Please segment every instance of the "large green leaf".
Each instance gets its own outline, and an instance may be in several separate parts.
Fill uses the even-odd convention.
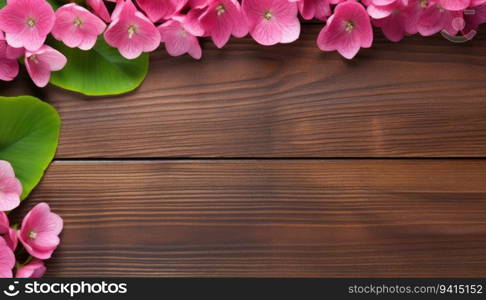
[[[95,47],[91,50],[87,51],[83,51],[79,49],[72,49],[57,41],[51,41],[50,44],[63,53],[67,57],[68,62],[65,68],[58,72],[53,73],[51,79],[51,83],[65,89],[82,93],[83,94],[93,96],[122,94],[135,89],[141,84],[147,74],[149,61],[149,56],[145,53],[135,60],[127,60],[119,54],[118,50],[111,47],[100,37]]]
[[[32,190],[39,182],[48,166],[54,157],[57,148],[61,122],[58,114],[54,108],[48,104],[36,98],[28,96],[22,96],[18,97],[0,97],[0,160],[5,160],[11,163],[15,171],[17,178],[21,181],[23,188],[22,200],[26,198]]]

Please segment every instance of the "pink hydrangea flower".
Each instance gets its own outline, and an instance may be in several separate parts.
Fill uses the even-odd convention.
[[[159,32],[152,22],[148,19],[140,12],[136,8],[130,0],[125,1],[121,0],[116,11],[112,14],[113,21],[109,26],[104,35],[106,42],[113,47],[118,48],[121,55],[128,59],[134,59],[140,56],[144,52],[150,52],[155,50],[160,44],[160,36]]]
[[[16,271],[16,278],[40,278],[45,274],[46,270],[46,268],[42,260],[34,259],[31,262],[23,266]]]
[[[62,230],[63,226],[63,220],[56,214],[51,212],[50,207],[45,203],[40,203],[33,208],[25,217],[22,222],[21,228],[19,232],[19,239],[28,253],[34,257],[42,260],[49,259],[54,251],[58,246],[60,241],[58,236]]]
[[[332,1],[326,0],[288,0],[291,2],[296,2],[298,6],[299,11],[302,17],[306,20],[310,20],[316,18],[325,22],[331,14],[331,9],[330,4],[336,4],[332,3],[339,0],[330,0]]]
[[[373,24],[377,27],[381,28],[383,33],[390,41],[397,42],[401,40],[407,33],[407,24],[410,20],[410,16],[408,12],[406,4],[401,0],[392,3],[386,6],[376,6],[372,5],[368,6],[368,12],[373,19]]]
[[[14,79],[18,75],[19,71],[19,66],[17,60],[14,58],[10,57],[9,52],[11,47],[5,42],[2,31],[0,34],[0,80],[5,81],[10,81]]]
[[[0,212],[0,234],[4,239],[6,243],[11,249],[13,252],[17,248],[18,242],[18,240],[16,230],[10,227],[9,221],[7,216],[4,212]]]
[[[72,48],[78,47],[82,50],[88,50],[94,47],[98,36],[103,33],[107,25],[99,18],[81,6],[72,3],[60,7],[56,12],[56,22],[52,32],[53,36],[57,39],[64,42],[65,45]]]
[[[188,0],[162,0],[164,1],[156,0],[137,0],[137,3],[140,7],[146,14],[152,22],[156,22],[168,19],[177,13],[187,4]]]
[[[413,35],[418,33],[418,24],[429,4],[429,1],[423,0],[408,0],[408,3],[405,8],[400,11],[406,16],[405,21],[405,30],[407,34]]]
[[[240,38],[248,34],[248,26],[245,13],[244,14],[238,1],[234,0],[210,0],[208,6],[199,19],[203,28],[204,28],[205,34],[210,36],[217,47],[222,48],[228,41],[231,35]]]
[[[170,55],[175,56],[179,56],[187,53],[196,59],[200,59],[202,55],[202,51],[198,40],[195,34],[198,31],[197,28],[193,28],[186,22],[184,22],[185,18],[176,18],[166,22],[159,26],[161,40],[165,45],[167,51]]]
[[[466,9],[471,4],[471,0],[439,0],[439,2],[440,6],[447,10],[456,11],[462,11]]]
[[[25,51],[25,49],[23,48],[15,48],[9,45],[5,39],[4,34],[4,33],[0,31],[0,45],[5,45],[5,56],[9,59],[17,59],[24,55]]]
[[[16,48],[23,47],[30,51],[38,50],[44,43],[48,34],[54,26],[55,18],[54,12],[50,4],[43,0],[9,0],[6,7],[0,10],[0,30],[6,32],[6,39],[9,45]]]
[[[320,49],[324,51],[330,51],[337,50],[343,56],[348,59],[353,58],[361,48],[367,48],[371,47],[373,39],[373,34],[370,19],[364,7],[357,2],[352,0],[338,4],[335,9],[334,13],[329,19],[326,25],[319,34],[317,42]]]
[[[13,275],[12,270],[15,265],[16,260],[13,252],[2,237],[0,237],[0,278],[11,278]]]
[[[0,211],[8,211],[13,209],[17,207],[20,203],[20,197],[22,193],[22,186],[19,180],[15,176],[14,170],[9,162],[5,161],[0,161]]]
[[[260,44],[269,46],[279,43],[290,43],[296,40],[300,34],[300,22],[298,18],[298,9],[296,3],[285,0],[243,0],[242,5],[243,9],[248,17],[249,31],[252,37]]]
[[[465,20],[465,27],[462,32],[466,35],[475,35],[477,32],[479,25],[486,23],[486,4],[484,4],[477,6],[473,7],[474,13],[475,14],[467,14],[464,16]]]
[[[455,35],[462,28],[458,28],[456,24],[460,23],[464,24],[463,15],[462,11],[454,11],[446,10],[438,3],[432,3],[424,9],[419,18],[417,24],[417,29],[420,34],[424,36],[430,36],[444,30],[451,35]]]
[[[111,18],[108,10],[103,0],[87,0],[87,4],[90,6],[97,16],[98,16],[104,21],[108,23],[111,22]]]
[[[50,80],[50,76],[52,71],[58,71],[64,68],[67,62],[66,58],[63,54],[49,46],[45,45],[38,50],[33,52],[27,51],[24,60],[28,73],[35,84],[39,87],[45,87]]]

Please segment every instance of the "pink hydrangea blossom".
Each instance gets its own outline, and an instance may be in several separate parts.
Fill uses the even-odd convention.
[[[329,19],[326,25],[320,33],[317,42],[319,48],[324,51],[330,51],[337,50],[343,56],[348,59],[353,58],[361,48],[367,48],[371,47],[373,39],[373,34],[370,19],[364,7],[357,2],[351,0],[338,4],[335,9],[333,14]]]
[[[222,48],[228,41],[231,35],[240,38],[248,34],[248,25],[245,13],[244,14],[238,1],[234,0],[210,0],[208,6],[200,17],[199,19],[206,35],[210,36],[217,47]]]
[[[273,45],[279,43],[290,43],[296,40],[300,34],[300,22],[298,19],[298,9],[296,3],[285,0],[243,0],[242,5],[243,9],[247,15],[249,27],[249,31],[252,37],[259,43],[263,45]]]
[[[10,46],[17,48],[23,47],[30,51],[37,51],[44,43],[47,36],[53,27],[55,22],[55,16],[52,7],[44,0],[9,0],[5,8],[0,11],[0,30],[5,32],[7,41]]]
[[[156,22],[168,19],[173,16],[177,13],[187,4],[188,0],[137,0],[137,3],[146,14],[152,22]]]
[[[461,11],[466,9],[471,4],[471,0],[439,0],[439,5],[443,8],[447,10],[456,11]]]
[[[21,228],[19,232],[19,239],[28,253],[34,257],[42,260],[49,259],[54,251],[58,246],[60,241],[58,236],[62,230],[63,226],[63,220],[56,214],[51,212],[50,207],[45,203],[40,203],[33,208],[25,217],[22,222]]]
[[[103,0],[86,0],[87,3],[95,13],[98,16],[104,21],[108,23],[111,22],[111,18],[108,10]]]
[[[16,272],[16,278],[41,278],[47,270],[42,260],[34,259],[32,261],[18,269]]]
[[[66,57],[61,53],[55,49],[49,46],[45,45],[36,51],[31,52],[29,51],[26,52],[24,61],[27,69],[28,73],[35,84],[39,87],[45,87],[48,83],[50,79],[51,72],[56,71],[63,69],[67,62]]]
[[[486,23],[486,4],[481,4],[483,5],[476,6],[471,9],[475,12],[472,14],[467,14],[464,16],[465,20],[465,27],[463,30],[464,35],[472,36],[476,34],[478,29],[479,25]]]
[[[187,53],[196,59],[200,59],[202,55],[202,51],[199,42],[197,38],[194,34],[194,30],[187,23],[183,23],[184,19],[172,19],[162,24],[159,28],[161,40],[165,45],[165,47],[168,53],[173,56],[179,56]]]
[[[16,260],[13,252],[2,237],[0,237],[0,278],[11,278],[13,275],[12,270],[15,265]]]
[[[0,45],[4,45],[5,47],[5,57],[9,59],[17,59],[24,55],[25,51],[25,49],[23,48],[15,48],[9,45],[5,39],[4,34],[4,33],[0,31]]]
[[[52,33],[55,38],[64,42],[68,47],[75,48],[77,47],[83,50],[88,50],[94,47],[98,36],[103,33],[107,25],[99,18],[84,8],[76,4],[72,3],[60,7],[56,12],[56,22],[54,27]]]
[[[3,237],[6,243],[11,249],[13,252],[17,248],[18,242],[17,234],[15,229],[11,228],[10,225],[7,215],[3,212],[0,212],[0,236]]]
[[[8,211],[13,209],[17,207],[20,203],[20,197],[22,193],[22,186],[19,180],[15,176],[14,170],[9,162],[5,161],[0,161],[0,211]]]
[[[18,75],[19,71],[19,66],[17,61],[15,58],[11,58],[9,54],[9,49],[11,48],[4,39],[2,31],[0,33],[0,80],[5,81],[10,81],[14,79]]]
[[[419,18],[417,24],[417,29],[420,34],[424,36],[429,36],[437,33],[444,30],[451,35],[455,35],[461,28],[457,28],[457,23],[463,23],[463,13],[458,11],[454,11],[446,10],[438,3],[432,3],[424,9]]]
[[[288,0],[291,2],[296,2],[298,6],[299,11],[302,17],[306,20],[310,20],[315,18],[324,21],[331,15],[331,3],[336,4],[338,0]]]
[[[386,6],[386,9],[380,9],[385,7],[371,6],[373,5],[368,6],[368,10],[369,14],[373,17],[373,24],[377,27],[381,28],[384,34],[390,41],[397,42],[401,40],[407,33],[407,24],[410,19],[409,10],[407,10],[407,7],[404,2],[400,0]]]
[[[133,3],[129,0],[126,1],[120,0],[117,11],[112,15],[113,21],[109,26],[104,35],[107,43],[112,46],[118,48],[121,55],[128,59],[134,59],[138,57],[144,52],[150,52],[155,50],[160,44],[160,40],[161,40],[159,32],[153,23],[137,10]]]
[[[109,45],[118,49],[122,56],[128,59],[137,58],[141,53],[155,51],[162,41],[170,55],[181,55],[187,53],[198,59],[202,56],[199,38],[210,37],[219,49],[228,43],[231,36],[242,37],[249,33],[261,45],[274,45],[278,43],[289,43],[295,41],[300,33],[299,12],[303,19],[319,19],[326,22],[316,44],[324,51],[336,50],[348,59],[354,57],[360,49],[370,47],[373,39],[372,25],[379,28],[389,40],[396,42],[408,35],[418,34],[428,36],[441,32],[447,38],[454,41],[469,40],[477,33],[478,26],[486,22],[486,0],[268,0],[136,0],[136,5],[130,0],[87,0],[83,2],[95,12],[90,12],[79,4],[71,3],[58,8],[55,14],[46,0],[7,0],[7,6],[0,11],[0,80],[13,80],[20,70],[16,59],[23,54],[30,59],[26,65],[28,72],[38,86],[45,86],[53,69],[50,63],[37,64],[37,56],[47,49],[44,43],[49,33],[69,47],[85,50],[91,49],[105,29],[104,38]],[[117,3],[111,14],[109,10],[106,2]],[[456,39],[451,35],[463,34]],[[110,23],[107,29],[103,21]]]

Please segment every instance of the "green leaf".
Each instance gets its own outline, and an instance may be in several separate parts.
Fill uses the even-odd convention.
[[[70,48],[58,41],[52,41],[49,43],[65,55],[68,60],[66,67],[61,71],[53,73],[51,79],[51,83],[65,89],[91,96],[112,95],[125,93],[133,90],[139,86],[143,81],[148,71],[149,57],[147,53],[142,54],[140,57],[134,60],[128,60],[120,55],[117,49],[111,47],[105,42],[103,38],[99,38],[96,45],[92,50],[86,51]]]
[[[3,8],[6,4],[6,0],[0,0],[0,8]]]
[[[36,98],[28,96],[22,96],[18,97],[0,97],[0,160],[5,160],[11,163],[15,171],[17,178],[22,182],[23,190],[22,199],[26,198],[32,190],[39,182],[48,166],[54,157],[57,148],[61,123],[59,115],[53,107],[46,103]]]

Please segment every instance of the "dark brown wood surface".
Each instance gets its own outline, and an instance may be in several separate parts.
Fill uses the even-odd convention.
[[[44,181],[23,210],[27,209],[37,201],[48,201],[54,210],[65,218],[66,229],[63,236],[63,244],[50,264],[49,275],[56,276],[378,276],[484,276],[486,268],[486,184],[486,160],[453,161],[433,160],[319,160],[297,161],[291,160],[271,161],[263,160],[177,161],[57,162],[50,169]]]
[[[172,58],[161,50],[153,55],[149,76],[139,90],[128,95],[93,99],[51,88],[34,93],[57,107],[63,117],[63,129],[58,158],[193,157],[367,157],[486,157],[486,39],[480,35],[470,44],[454,44],[439,36],[430,38],[410,37],[400,43],[391,43],[378,35],[372,49],[363,50],[355,61],[345,61],[337,53],[323,53],[317,47],[315,41],[321,25],[309,25],[304,27],[301,40],[291,44],[272,47],[262,47],[249,39],[234,39],[224,50],[218,50],[208,42],[204,44],[204,57],[200,62],[188,57]],[[17,84],[7,84],[3,90],[10,95],[32,92],[24,87],[31,84],[26,80]]]
[[[360,277],[486,276],[486,44],[483,34],[468,44],[453,44],[440,37],[411,37],[398,44],[387,42],[379,34],[372,49],[362,51],[357,59],[347,62],[334,53],[321,53],[314,44],[319,25],[305,25],[301,40],[293,44],[266,48],[246,39],[234,40],[222,51],[205,42],[204,59],[195,61],[188,57],[172,58],[160,51],[153,55],[149,76],[138,90],[127,95],[101,98],[90,98],[51,87],[41,90],[33,89],[25,76],[13,83],[0,85],[1,95],[33,94],[54,105],[61,114],[63,125],[58,155],[42,183],[16,214],[17,219],[39,201],[48,202],[65,220],[62,244],[48,265],[48,276],[274,276],[297,277],[333,276]]]

